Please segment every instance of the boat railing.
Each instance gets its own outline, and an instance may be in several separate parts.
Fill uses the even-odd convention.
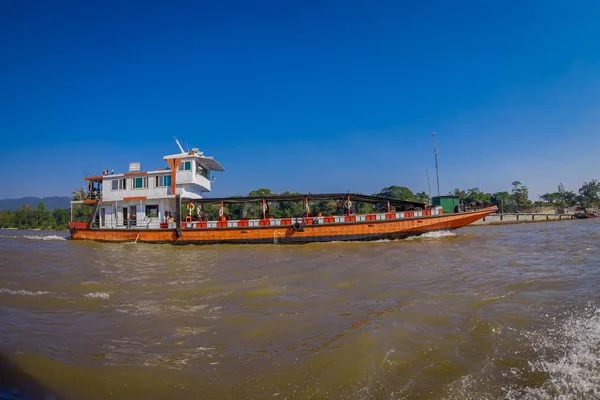
[[[427,210],[419,210],[383,213],[357,214],[333,216],[273,218],[259,219],[246,219],[221,221],[186,221],[182,222],[182,228],[187,229],[214,228],[224,228],[274,226],[291,226],[297,223],[305,225],[312,225],[334,223],[363,222],[372,221],[395,220],[400,219],[426,217],[443,214],[441,206]],[[160,227],[172,229],[175,224],[170,224],[162,223]]]
[[[277,218],[255,219],[246,219],[219,221],[182,221],[180,226],[184,229],[219,228],[257,227],[266,226],[293,226],[294,224],[311,225],[338,223],[364,222],[373,221],[396,220],[411,218],[419,218],[440,215],[444,212],[441,207],[436,207],[431,209],[391,212],[342,215]],[[103,229],[175,229],[177,224],[173,221],[167,222],[158,217],[145,217],[130,220],[126,219],[107,218],[103,221],[96,221],[93,227]]]
[[[159,218],[155,217],[145,217],[143,218],[130,219],[122,220],[123,219],[106,218],[105,221],[96,221],[93,226],[94,228],[109,229],[161,229],[161,222]]]

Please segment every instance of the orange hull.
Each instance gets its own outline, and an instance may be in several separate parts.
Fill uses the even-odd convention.
[[[182,229],[179,237],[175,229],[81,229],[75,228],[71,230],[71,239],[76,240],[89,240],[109,242],[130,242],[135,241],[153,243],[199,244],[238,243],[244,244],[259,243],[298,243],[359,240],[399,239],[432,231],[451,230],[463,227],[496,211],[498,207],[490,207],[478,211],[456,214],[444,214],[431,216],[386,220],[319,224],[315,225],[305,225],[303,231],[297,231],[291,226],[230,227],[216,228],[204,228]]]

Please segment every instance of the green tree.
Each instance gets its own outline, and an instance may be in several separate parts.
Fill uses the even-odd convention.
[[[430,199],[429,195],[425,192],[421,191],[423,192],[419,192],[414,195],[414,200],[420,202],[424,203],[428,203]]]
[[[269,196],[276,194],[274,193],[269,189],[265,188],[261,188],[259,189],[253,190],[249,192],[248,196],[252,197],[256,197]]]
[[[528,196],[528,188],[518,181],[511,182],[513,187],[512,189],[512,193],[511,197],[516,204],[518,210],[520,210],[524,207],[528,207],[531,203]]]
[[[413,192],[408,188],[404,186],[399,186],[394,185],[387,187],[385,187],[378,193],[374,195],[376,196],[393,199],[397,199],[409,201],[415,201],[415,196]]]
[[[459,198],[460,200],[464,200],[467,198],[467,194],[466,191],[457,188],[447,194],[449,194],[451,196],[455,196]]]
[[[600,191],[600,184],[595,178],[589,182],[585,182],[579,190],[579,194],[583,197],[582,198],[584,204],[581,205],[585,206],[590,207],[594,205],[597,205],[599,201],[598,194]]]
[[[466,193],[466,200],[470,202],[478,202],[486,204],[491,202],[491,195],[487,193],[482,192],[479,188],[475,187],[475,188],[468,189]]]
[[[86,190],[82,188],[78,188],[80,189],[75,189],[71,194],[71,199],[74,201],[84,200],[86,197]]]
[[[49,228],[53,225],[53,221],[51,220],[52,214],[48,211],[47,211],[43,202],[40,202],[36,208],[34,212],[34,223],[36,228]]]
[[[496,192],[491,195],[490,200],[493,205],[497,206],[500,211],[503,212],[509,211],[511,208],[511,197],[509,192],[505,191]]]

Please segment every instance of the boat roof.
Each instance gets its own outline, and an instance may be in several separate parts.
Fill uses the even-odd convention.
[[[190,202],[200,204],[211,204],[222,203],[231,204],[252,202],[271,201],[295,201],[308,199],[309,200],[345,200],[349,197],[351,201],[370,203],[376,203],[389,202],[391,206],[403,206],[410,205],[416,207],[425,207],[426,203],[420,202],[402,200],[376,196],[372,196],[355,193],[337,193],[315,194],[309,193],[307,194],[273,195],[263,196],[229,197],[215,198],[189,199]]]
[[[166,160],[171,159],[180,159],[178,158],[187,159],[194,158],[203,167],[208,170],[221,171],[221,172],[225,171],[223,167],[211,156],[204,156],[203,153],[196,150],[186,152],[169,155],[162,157]]]

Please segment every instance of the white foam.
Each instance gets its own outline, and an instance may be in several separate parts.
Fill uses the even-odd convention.
[[[67,238],[61,236],[55,235],[24,235],[23,237],[28,239],[37,240],[59,240],[64,241],[62,240],[67,240]],[[19,238],[19,236],[15,236],[15,238]]]
[[[94,292],[92,293],[87,293],[86,292],[85,297],[89,298],[108,299],[110,298],[110,294],[105,292]]]
[[[6,288],[0,288],[0,293],[4,293],[12,295],[33,296],[39,296],[43,295],[50,294],[50,292],[44,291],[34,291],[36,292],[19,289],[21,290],[13,290]]]
[[[587,307],[583,313],[569,317],[559,326],[533,336],[534,340],[534,349],[538,356],[528,363],[532,371],[549,374],[549,378],[541,387],[528,389],[519,397],[527,399],[550,398],[568,399],[589,398],[600,398],[600,309],[593,307]]]
[[[445,237],[449,237],[456,236],[456,233],[447,230],[443,230],[441,231],[437,231],[427,232],[417,236],[413,236],[406,239],[404,240],[426,239],[437,239]]]

